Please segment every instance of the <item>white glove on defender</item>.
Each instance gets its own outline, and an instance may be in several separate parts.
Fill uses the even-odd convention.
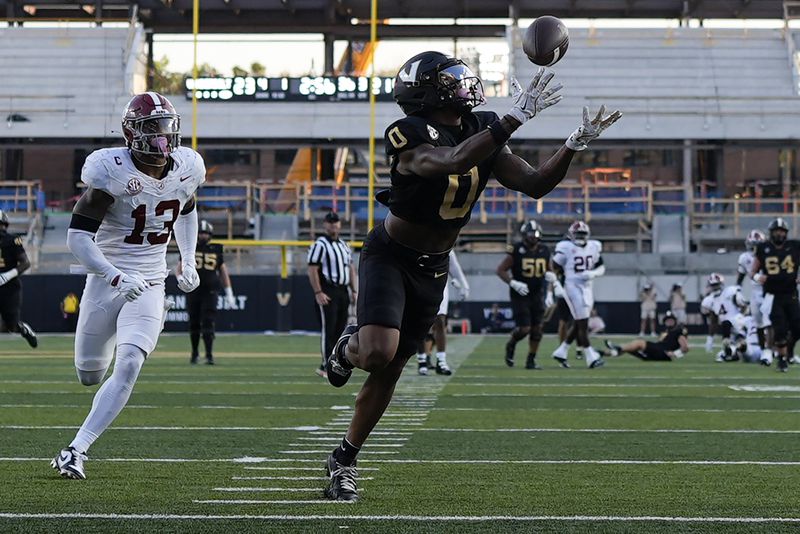
[[[18,269],[14,268],[6,272],[0,274],[0,287],[19,275]]]
[[[133,302],[145,292],[149,286],[146,280],[137,272],[125,273],[120,271],[111,278],[110,285],[115,289],[129,302]]]
[[[457,279],[453,278],[450,283],[458,290],[459,301],[464,301],[469,296],[470,288],[466,281],[462,282]]]
[[[507,113],[522,124],[534,117],[537,113],[549,107],[558,103],[563,97],[554,95],[563,87],[560,83],[550,89],[545,89],[554,76],[553,72],[547,71],[543,68],[540,68],[530,83],[527,89],[523,90],[518,81],[514,78],[511,79],[511,84],[513,103],[512,109]]]
[[[583,106],[583,124],[576,129],[569,137],[565,143],[568,148],[575,151],[580,151],[584,150],[588,147],[588,143],[599,137],[600,134],[619,119],[623,115],[618,110],[603,118],[605,110],[605,106],[601,106],[599,111],[595,118],[590,121],[588,107]]]
[[[226,309],[235,309],[236,305],[236,301],[231,287],[224,288],[225,294],[225,303]]]
[[[177,278],[177,284],[180,290],[186,293],[189,293],[198,287],[200,282],[199,276],[193,263],[191,264],[182,264],[182,273]]]
[[[508,285],[521,296],[526,296],[529,294],[529,290],[528,285],[524,283],[516,280],[511,280]]]
[[[549,291],[547,291],[545,297],[544,306],[545,304],[545,309],[549,308],[554,304],[554,300],[553,293]]]

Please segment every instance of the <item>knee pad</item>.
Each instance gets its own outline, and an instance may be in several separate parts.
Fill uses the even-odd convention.
[[[542,329],[539,327],[530,329],[529,338],[531,341],[538,342],[542,340],[543,336]]]
[[[82,385],[86,386],[90,386],[99,384],[103,379],[107,371],[107,368],[105,369],[94,371],[87,371],[76,368],[76,372],[79,380]]]

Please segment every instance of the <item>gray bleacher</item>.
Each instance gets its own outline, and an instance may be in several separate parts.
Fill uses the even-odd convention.
[[[97,136],[98,122],[107,132],[118,124],[109,124],[109,117],[119,117],[119,100],[137,90],[144,90],[144,31],[139,25],[126,28],[36,28],[17,27],[0,28],[0,70],[3,74],[3,83],[0,89],[0,115],[7,123],[6,134],[14,136],[56,137]],[[11,115],[26,119],[8,122]]]

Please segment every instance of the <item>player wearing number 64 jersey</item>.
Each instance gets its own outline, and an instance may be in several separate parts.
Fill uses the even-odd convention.
[[[117,352],[113,373],[96,392],[90,412],[71,443],[51,463],[64,478],[85,479],[83,464],[88,448],[112,422],[126,404],[144,361],[154,349],[164,321],[164,280],[167,275],[166,253],[168,241],[174,234],[183,262],[177,285],[186,293],[195,289],[199,282],[194,260],[198,229],[194,195],[205,179],[205,168],[199,153],[180,145],[179,116],[166,98],[152,91],[132,97],[121,118],[126,147],[101,149],[86,158],[81,178],[88,188],[75,206],[67,238],[68,246],[88,274],[83,294],[75,341],[75,366],[80,383],[88,386],[100,384]]]

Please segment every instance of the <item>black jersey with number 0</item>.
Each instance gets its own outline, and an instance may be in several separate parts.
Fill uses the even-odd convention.
[[[200,290],[209,291],[218,291],[220,288],[219,267],[224,263],[223,254],[223,248],[221,244],[211,243],[202,243],[198,242],[195,255],[195,262],[200,280]]]
[[[670,352],[680,349],[679,337],[684,337],[688,335],[688,330],[682,325],[679,324],[674,327],[665,331],[659,340],[656,344],[664,350]]]
[[[24,254],[23,237],[5,232],[0,232],[0,273],[6,272],[18,267],[18,259],[23,252]],[[4,285],[9,289],[20,286],[19,278],[15,277]]]
[[[764,292],[775,294],[794,294],[797,290],[796,286],[798,274],[798,267],[800,267],[800,242],[793,240],[787,240],[780,249],[770,242],[764,242],[759,244],[756,250],[756,256],[759,261],[761,272],[767,276],[764,286]]]
[[[546,287],[545,274],[547,272],[550,258],[550,249],[545,245],[540,243],[532,248],[527,247],[522,241],[507,247],[507,253],[512,256],[512,275],[513,279],[524,282],[528,285],[531,293],[542,293]]]
[[[465,174],[444,174],[436,176],[420,176],[413,174],[403,174],[397,170],[398,156],[401,152],[412,149],[424,144],[453,147],[483,130],[499,117],[493,112],[472,112],[464,115],[460,126],[446,126],[426,118],[411,116],[398,120],[388,127],[385,134],[386,152],[391,159],[391,189],[378,192],[377,199],[389,208],[394,215],[410,222],[448,228],[461,228],[470,220],[472,209],[486,185],[501,147]]]

